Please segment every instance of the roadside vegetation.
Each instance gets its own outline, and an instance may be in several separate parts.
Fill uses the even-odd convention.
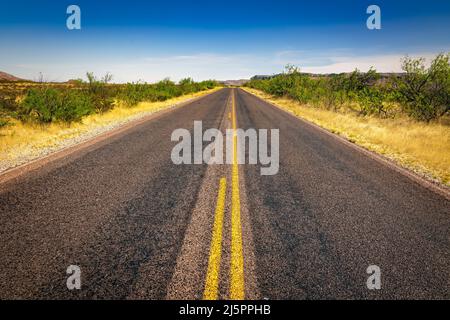
[[[219,89],[218,84],[214,81],[195,82],[189,78],[176,83],[167,79],[153,84],[143,83],[115,84],[111,83],[112,77],[108,74],[99,78],[88,72],[86,80],[73,80],[68,83],[22,82],[0,82],[0,172],[39,157],[83,141],[122,125],[128,122],[170,107],[182,102]]]
[[[130,108],[144,101],[151,102],[162,101],[188,94],[211,89],[218,85],[215,81],[194,82],[191,78],[184,79],[177,83],[166,79],[154,84],[144,83],[111,84],[112,75],[107,74],[100,78],[91,73],[87,73],[87,80],[74,80],[67,84],[39,83],[20,83],[8,82],[0,83],[0,128],[12,123],[14,119],[19,120],[23,123],[31,123],[48,124],[54,122],[72,123],[81,121],[86,115],[105,113],[120,105],[125,105]]]
[[[341,74],[322,76],[313,76],[301,73],[298,68],[288,65],[284,73],[264,79],[254,79],[246,84],[247,90],[274,103],[298,116],[315,123],[333,132],[344,136],[351,141],[373,151],[380,153],[405,166],[421,174],[450,185],[450,73],[449,54],[439,54],[427,68],[423,59],[404,58],[402,62],[403,74],[380,74],[373,69],[365,73],[356,70],[349,74]]]

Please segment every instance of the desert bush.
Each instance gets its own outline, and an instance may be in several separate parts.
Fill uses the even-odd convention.
[[[114,87],[107,85],[112,79],[112,74],[106,73],[101,79],[97,79],[91,71],[86,74],[88,80],[87,83],[87,90],[91,98],[93,104],[97,112],[100,113],[106,112],[114,107],[114,97],[115,93],[114,91]]]
[[[166,79],[154,84],[142,83],[143,82],[129,83],[122,87],[117,96],[119,100],[120,100],[128,106],[133,106],[142,101],[148,101],[153,102],[158,101],[162,101],[185,94],[197,92],[213,88],[218,84],[214,81],[209,80],[197,83],[190,78],[182,79],[177,85],[172,80]]]
[[[183,94],[187,94],[192,93],[198,91],[197,86],[193,79],[191,78],[184,78],[178,82],[181,92],[183,92]]]
[[[71,123],[69,122],[80,121],[84,116],[94,113],[95,107],[92,101],[91,97],[82,91],[68,90],[64,90],[59,93],[58,107],[55,111],[54,118],[56,120]]]
[[[407,56],[403,61],[402,68],[405,72],[405,75],[398,77],[396,80],[397,89],[399,100],[402,104],[406,113],[416,119],[428,122],[437,119],[441,117],[450,111],[450,66],[449,62],[450,54],[439,54],[432,62],[430,67],[426,69],[423,57],[419,59],[413,59]]]
[[[219,85],[217,81],[213,80],[207,80],[197,83],[196,84],[196,92],[201,91],[209,89],[212,89],[218,86]]]
[[[30,120],[35,121],[41,123],[49,123],[53,121],[56,110],[58,107],[58,90],[51,88],[41,88],[37,89],[31,88],[27,93],[24,99],[21,104],[21,107],[19,111],[19,115],[20,119],[26,121]]]
[[[358,99],[360,110],[360,114],[367,115],[376,113],[379,115],[384,114],[385,116],[386,112],[384,107],[384,103],[385,99],[383,91],[381,88],[375,86],[371,87],[365,87],[360,91],[358,93]]]
[[[133,106],[140,102],[150,98],[150,89],[148,84],[138,82],[136,83],[129,83],[124,86],[120,92],[118,96],[119,99],[128,106]]]
[[[69,89],[61,90],[50,88],[33,88],[28,91],[19,108],[19,118],[24,121],[32,121],[42,123],[49,123],[53,121],[71,122],[81,120],[83,116],[90,114],[94,111],[94,107],[91,96],[82,91],[68,90]]]
[[[168,78],[158,82],[153,86],[155,86],[156,98],[157,101],[163,101],[173,97],[181,96],[182,92],[179,86],[178,86],[172,81]]]

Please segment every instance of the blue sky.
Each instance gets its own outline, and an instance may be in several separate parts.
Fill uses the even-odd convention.
[[[257,74],[272,74],[281,71],[287,63],[297,64],[303,71],[323,73],[350,71],[357,67],[365,71],[372,65],[381,71],[399,71],[401,57],[405,55],[431,57],[440,52],[450,52],[450,0],[408,1],[402,0],[284,1],[234,1],[154,1],[60,0],[12,1],[0,0],[0,70],[29,79],[36,79],[41,72],[48,81],[60,81],[82,77],[87,70],[100,74],[111,71],[116,82],[122,82],[142,80],[152,82],[167,77],[177,80],[189,76],[197,80],[208,79],[230,79],[247,78]],[[368,30],[366,26],[366,9],[371,3],[381,7],[382,30]],[[76,3],[81,9],[81,30],[69,31],[66,27],[66,7]]]

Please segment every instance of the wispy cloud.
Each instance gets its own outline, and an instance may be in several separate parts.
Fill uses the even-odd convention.
[[[319,52],[297,51],[282,51],[275,53],[274,63],[281,66],[288,64],[293,64],[300,67],[301,71],[316,73],[336,73],[353,71],[356,68],[362,71],[366,71],[373,67],[380,72],[401,72],[401,61],[405,54],[389,54],[367,55],[354,55],[347,49],[338,49],[321,53]],[[423,57],[429,62],[440,52],[423,52],[414,54],[411,56],[419,57]]]
[[[243,61],[250,56],[244,55],[224,55],[212,53],[197,53],[199,54],[187,55],[159,56],[160,57],[148,57],[141,59],[146,63],[150,65],[155,65],[166,64],[170,63],[189,64],[208,65],[212,64],[225,63],[229,63],[234,64],[237,62]]]

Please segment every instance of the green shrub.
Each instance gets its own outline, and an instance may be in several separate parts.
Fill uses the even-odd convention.
[[[59,90],[51,88],[40,88],[38,89],[30,89],[23,100],[19,112],[20,119],[27,121],[33,121],[41,123],[49,123],[53,121],[60,121],[67,122],[80,121],[82,117],[91,113],[95,110],[90,95],[83,91],[69,90]]]
[[[179,96],[183,93],[182,92],[179,86],[177,86],[174,82],[167,78],[163,80],[156,83],[155,86],[156,91],[157,101],[164,101],[171,98]]]
[[[197,87],[195,82],[194,82],[192,78],[187,78],[180,80],[178,84],[182,93],[185,94],[187,94],[192,93],[197,91]]]
[[[125,103],[128,106],[133,106],[142,101],[148,101],[152,102],[159,101],[165,101],[165,100],[183,95],[213,88],[217,86],[217,82],[210,80],[197,83],[190,78],[182,79],[177,85],[169,79],[165,79],[155,84],[150,84],[138,82],[136,83],[129,83],[122,87],[117,95],[118,99]]]
[[[416,119],[428,122],[441,117],[450,111],[450,66],[449,62],[450,54],[440,54],[434,59],[429,68],[425,68],[424,59],[414,59],[407,57],[403,60],[402,68],[406,73],[404,76],[398,77],[396,82],[399,100],[404,107],[405,112]]]
[[[100,80],[96,78],[92,72],[88,72],[86,75],[88,80],[87,85],[87,89],[93,104],[97,112],[100,113],[106,112],[114,107],[114,96],[115,94],[113,86],[109,86],[108,84],[112,79],[112,74],[106,73]]]
[[[386,112],[384,107],[384,103],[385,99],[383,92],[379,87],[365,87],[360,91],[358,93],[358,100],[360,108],[360,113],[364,115],[375,114],[373,113],[378,113],[378,115],[384,114],[385,116]]]
[[[84,92],[75,90],[65,90],[60,92],[58,108],[55,110],[54,119],[58,121],[68,122],[79,121],[85,116],[93,113],[95,110],[91,97]]]
[[[133,106],[144,100],[153,100],[153,91],[150,84],[142,83],[129,83],[125,85],[119,93],[118,98],[122,101],[128,106]]]
[[[205,90],[210,89],[212,89],[218,86],[218,82],[214,80],[207,80],[197,83],[196,84],[196,92]]]
[[[30,89],[27,93],[21,105],[21,109],[19,112],[21,120],[32,120],[36,121],[40,123],[49,123],[54,120],[54,116],[58,107],[58,99],[59,101],[58,92],[56,89],[48,88],[42,88],[38,89]]]

